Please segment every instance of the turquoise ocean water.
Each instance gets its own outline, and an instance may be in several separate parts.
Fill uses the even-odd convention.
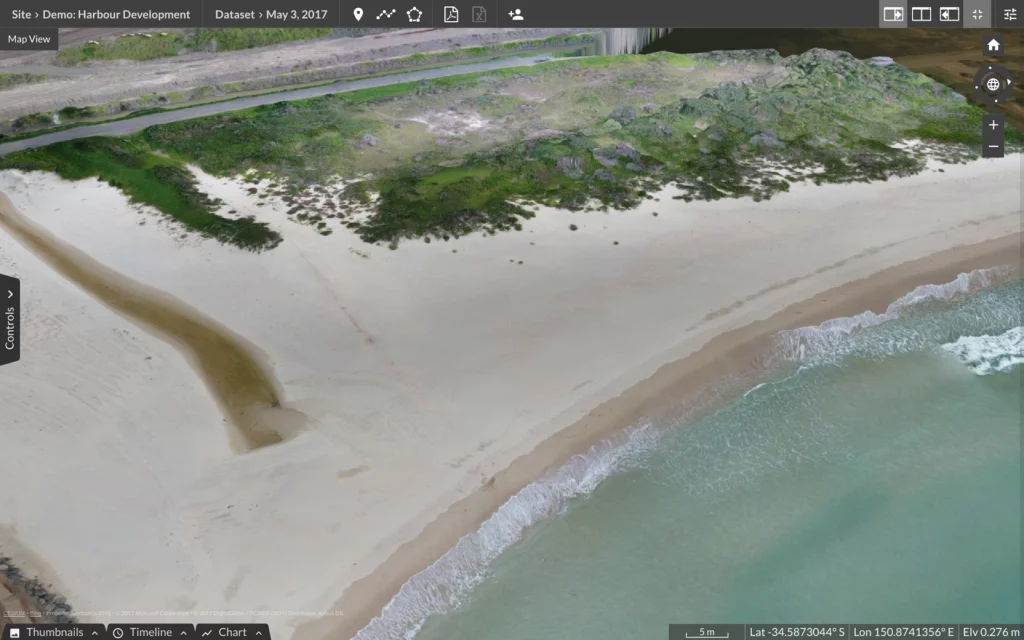
[[[523,492],[428,571],[414,579],[360,638],[415,638],[419,640],[610,639],[665,639],[671,622],[1021,622],[1021,376],[1024,348],[1021,314],[1024,285],[1018,281],[968,293],[989,276],[977,272],[943,287],[923,287],[892,306],[886,315],[867,314],[779,335],[773,367],[763,383],[693,425],[663,430],[639,428],[627,444],[593,451]]]

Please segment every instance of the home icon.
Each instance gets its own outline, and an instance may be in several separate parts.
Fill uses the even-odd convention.
[[[990,36],[985,39],[983,47],[983,55],[991,57],[1001,57],[1004,55],[1005,51],[1004,41],[1002,36]]]

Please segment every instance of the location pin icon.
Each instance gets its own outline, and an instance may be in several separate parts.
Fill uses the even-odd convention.
[[[353,13],[355,18],[356,18],[357,22],[360,21],[363,15],[363,9],[358,7],[354,9]]]

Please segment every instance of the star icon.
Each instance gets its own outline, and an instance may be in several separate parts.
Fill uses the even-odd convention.
[[[423,14],[424,13],[415,6],[414,6],[409,10],[407,11],[407,15],[410,22],[415,23],[419,23]]]

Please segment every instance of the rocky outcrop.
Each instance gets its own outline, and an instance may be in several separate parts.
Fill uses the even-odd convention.
[[[617,155],[635,162],[640,160],[640,154],[630,145],[626,143],[620,143],[615,146],[615,151]]]
[[[584,162],[583,158],[574,156],[559,157],[556,164],[559,170],[566,175],[573,178],[582,178]]]
[[[37,579],[24,575],[9,557],[0,556],[0,600],[4,604],[0,609],[7,611],[15,611],[34,612],[40,615],[17,616],[24,619],[16,620],[13,616],[4,618],[2,622],[38,622],[71,623],[77,622],[71,607],[63,597],[54,593]]]
[[[774,131],[766,130],[751,137],[749,141],[752,145],[771,148],[779,147],[785,145],[778,138]]]
[[[609,114],[609,118],[624,126],[635,120],[637,117],[637,110],[630,106],[623,106],[615,109]]]

